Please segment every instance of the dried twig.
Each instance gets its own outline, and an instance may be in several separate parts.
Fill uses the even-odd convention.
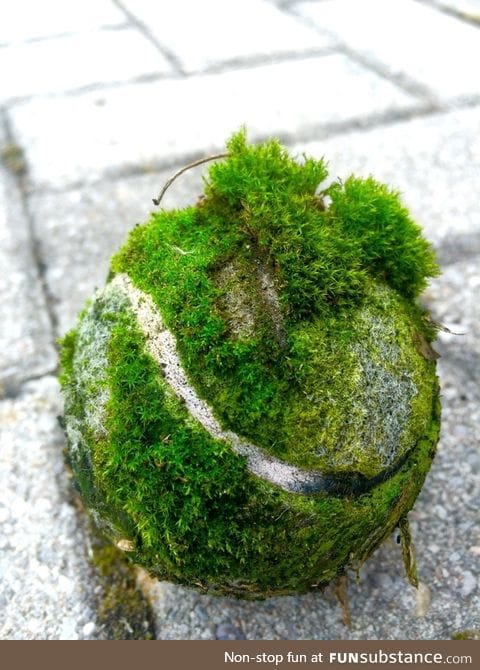
[[[194,167],[198,166],[207,162],[224,158],[228,157],[229,153],[222,153],[202,158],[195,161],[186,165],[176,172],[173,176],[169,178],[160,192],[157,198],[152,199],[154,204],[158,206],[160,203],[166,191],[177,177],[184,173],[186,171]]]

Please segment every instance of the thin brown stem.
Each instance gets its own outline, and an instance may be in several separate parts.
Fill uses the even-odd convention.
[[[346,574],[338,576],[334,584],[334,592],[342,610],[342,616],[344,625],[351,630],[352,625],[352,621],[349,607],[348,590],[348,578]]]
[[[399,520],[398,525],[400,531],[402,552],[403,561],[409,582],[416,588],[418,588],[419,584],[417,573],[414,548],[407,516],[404,516]]]
[[[207,162],[224,158],[228,157],[229,153],[222,153],[213,155],[199,159],[193,162],[186,165],[176,172],[173,176],[169,178],[160,192],[157,198],[152,199],[154,204],[158,206],[160,203],[167,189],[168,189],[175,179],[188,170],[194,167],[198,166]]]

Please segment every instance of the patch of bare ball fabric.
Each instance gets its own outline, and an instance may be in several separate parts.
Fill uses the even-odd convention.
[[[410,581],[416,582],[411,538],[406,520],[432,462],[438,437],[440,416],[435,360],[422,354],[419,341],[430,347],[436,330],[416,299],[437,268],[432,250],[395,192],[369,178],[335,183],[321,194],[316,189],[328,174],[323,160],[294,161],[276,140],[249,146],[242,131],[232,137],[221,160],[210,167],[204,195],[195,207],[154,213],[146,224],[135,227],[112,261],[108,284],[93,296],[74,329],[63,339],[61,379],[65,397],[65,424],[75,482],[100,528],[135,562],[157,577],[213,593],[252,598],[317,590],[332,582],[344,585],[348,569],[357,569],[397,526],[401,526],[403,554]]]

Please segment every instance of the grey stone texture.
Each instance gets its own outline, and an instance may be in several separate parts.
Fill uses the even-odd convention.
[[[365,0],[360,3],[355,0],[331,0],[327,2],[306,2],[295,6],[295,11],[323,30],[328,32],[343,45],[348,45],[349,53],[357,55],[389,76],[408,85],[411,81],[421,86],[432,99],[450,100],[479,99],[480,91],[480,82],[472,62],[480,57],[480,44],[476,27],[414,0]]]
[[[410,517],[421,582],[417,592],[407,583],[395,534],[349,582],[352,628],[347,630],[331,589],[322,594],[272,599],[256,603],[206,597],[187,589],[153,581],[139,571],[138,580],[155,611],[157,639],[361,639],[448,639],[456,630],[480,628],[479,374],[480,148],[480,82],[477,65],[480,47],[477,0],[355,0],[279,1],[249,0],[226,11],[225,1],[153,3],[124,0],[85,0],[81,3],[17,1],[0,10],[0,61],[5,82],[0,101],[6,123],[0,138],[3,166],[0,170],[0,384],[0,577],[1,637],[21,639],[102,638],[111,635],[99,621],[100,592],[107,587],[90,565],[90,536],[63,464],[63,438],[55,417],[62,412],[57,382],[51,375],[56,365],[54,340],[72,326],[84,302],[106,278],[109,258],[132,226],[148,218],[154,197],[168,177],[188,160],[223,149],[225,139],[244,122],[252,140],[277,135],[297,154],[324,155],[331,165],[330,179],[352,173],[371,174],[397,188],[437,250],[443,272],[421,297],[436,319],[458,335],[440,331],[437,343],[443,407],[442,435],[434,465]],[[184,174],[167,193],[161,206],[178,207],[195,202],[202,190],[202,168]]]

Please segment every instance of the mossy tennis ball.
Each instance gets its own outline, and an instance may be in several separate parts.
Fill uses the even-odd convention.
[[[229,141],[226,159],[211,165],[204,195],[195,207],[154,213],[148,223],[135,227],[113,260],[106,287],[96,292],[62,345],[62,374],[69,459],[78,488],[101,529],[136,562],[156,577],[214,592],[251,598],[319,589],[351,568],[357,568],[397,526],[403,527],[430,467],[439,433],[439,409],[432,322],[415,300],[437,268],[432,250],[394,192],[370,178],[351,178],[316,191],[328,174],[323,160],[294,161],[276,140],[251,147],[240,132]]]

